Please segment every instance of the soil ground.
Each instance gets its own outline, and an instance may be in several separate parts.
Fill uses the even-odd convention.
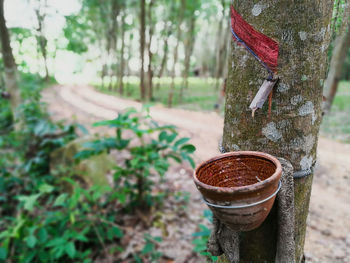
[[[306,262],[350,262],[350,145],[331,140],[321,136],[318,145],[318,162],[315,173],[309,214],[305,248]],[[118,112],[129,107],[142,108],[140,103],[97,92],[92,87],[84,86],[54,86],[43,91],[43,99],[48,105],[48,109],[54,120],[64,120],[72,122],[77,121],[93,132],[95,131],[89,128],[93,122],[103,119],[110,119],[115,118]],[[206,206],[202,203],[198,192],[195,188],[191,178],[191,170],[187,167],[179,167],[171,170],[167,175],[173,189],[190,192],[191,196],[188,204],[186,216],[179,216],[175,213],[163,213],[167,223],[175,225],[167,236],[166,240],[162,243],[161,251],[171,260],[167,262],[205,262],[205,258],[198,258],[192,251],[191,234],[196,231],[197,224],[203,222],[202,213]],[[170,109],[160,106],[153,106],[151,110],[151,116],[160,123],[177,125],[181,136],[189,137],[197,149],[195,157],[197,163],[218,154],[218,145],[223,131],[223,118],[214,112],[197,112],[178,109]],[[159,229],[152,227],[151,231],[156,235]],[[130,230],[137,234],[137,229],[130,228]],[[130,241],[127,249],[132,249]]]

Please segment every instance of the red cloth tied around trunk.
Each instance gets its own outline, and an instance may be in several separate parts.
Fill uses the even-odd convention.
[[[248,48],[256,54],[252,54],[259,57],[258,58],[268,66],[272,71],[276,72],[279,48],[278,43],[274,40],[261,33],[257,31],[241,17],[241,16],[231,5],[231,23],[232,29],[237,37],[242,41],[243,41]],[[234,39],[241,45],[240,41],[233,36]]]

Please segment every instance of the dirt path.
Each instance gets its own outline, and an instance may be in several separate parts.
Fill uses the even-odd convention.
[[[312,193],[310,212],[308,220],[308,228],[305,247],[307,262],[350,262],[350,145],[346,145],[321,137],[318,146],[318,164],[315,175]],[[100,93],[88,86],[57,86],[46,90],[43,94],[44,101],[48,102],[49,110],[55,120],[77,120],[88,128],[95,121],[103,119],[111,119],[117,116],[117,112],[129,107],[142,108],[140,103]],[[218,153],[218,143],[222,133],[223,119],[215,113],[194,112],[178,109],[170,109],[155,105],[151,110],[151,116],[157,121],[164,124],[172,124],[177,126],[181,135],[191,137],[191,142],[197,147],[196,156],[197,161],[204,160]],[[193,223],[199,218],[201,211],[205,206],[201,204],[199,196],[189,176],[185,177],[176,177],[179,181],[174,184],[192,193],[190,205],[193,210]]]

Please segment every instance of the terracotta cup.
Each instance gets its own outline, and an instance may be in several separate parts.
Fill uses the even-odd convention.
[[[235,231],[249,231],[259,227],[266,218],[272,207],[277,193],[280,187],[280,180],[282,172],[281,165],[277,158],[265,153],[249,151],[238,151],[222,154],[204,162],[197,167],[194,173],[194,181],[204,200],[217,218],[227,226]]]

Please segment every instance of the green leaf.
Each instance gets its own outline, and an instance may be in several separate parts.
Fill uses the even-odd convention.
[[[75,246],[73,242],[70,242],[66,244],[65,249],[66,252],[68,256],[72,259],[75,257],[76,253],[76,251]]]
[[[206,251],[207,250],[207,246],[205,245],[201,245],[203,246],[196,246],[194,249],[195,253],[196,252]]]
[[[24,209],[28,211],[32,211],[34,208],[35,204],[37,200],[40,196],[42,194],[34,194],[36,195],[24,196],[20,196],[18,197],[19,201],[23,202],[24,204]]]
[[[54,207],[57,206],[64,206],[64,204],[68,196],[68,194],[66,193],[62,193],[64,194],[60,194],[56,199],[53,205]]]
[[[26,241],[27,244],[29,248],[34,248],[37,242],[37,240],[35,236],[32,235],[28,237]]]
[[[159,141],[161,141],[166,140],[167,136],[167,132],[166,131],[162,131],[159,135],[158,137]]]
[[[181,158],[173,154],[168,154],[167,157],[174,159],[176,162],[181,163],[182,159],[181,161]]]
[[[89,132],[85,127],[85,126],[79,123],[75,125],[80,129],[80,130],[83,134],[84,135],[88,135],[89,133]]]
[[[49,241],[46,245],[46,247],[51,247],[60,246],[65,243],[66,243],[66,240],[64,238],[58,237],[59,238],[55,238]]]
[[[192,234],[193,237],[197,237],[208,236],[210,235],[210,230],[209,232],[207,231],[199,231],[201,232],[196,232]]]
[[[113,227],[112,228],[113,234],[118,238],[122,238],[124,234],[123,233],[121,229],[115,226]]]
[[[192,243],[192,244],[197,245],[205,245],[206,243],[207,242],[205,238],[197,238],[193,240]]]
[[[48,234],[46,229],[44,228],[40,228],[38,231],[37,235],[40,242],[42,243],[46,242],[48,238]]]
[[[153,243],[149,242],[147,242],[143,248],[141,252],[143,255],[147,254],[151,252],[155,249],[155,245]]]
[[[192,168],[195,168],[195,163],[193,159],[191,157],[187,156],[186,158],[189,162]]]
[[[166,141],[169,143],[173,142],[175,138],[176,138],[178,134],[177,133],[174,133],[170,134],[168,137],[167,135]]]
[[[6,260],[7,256],[7,249],[3,247],[0,247],[0,260]]]
[[[54,189],[54,187],[50,185],[46,184],[41,184],[43,185],[40,185],[39,189],[40,193],[51,193]]]
[[[136,254],[133,254],[134,259],[136,263],[142,263],[142,259],[140,258],[141,257]]]
[[[177,146],[184,144],[190,140],[190,138],[185,138],[187,137],[183,138],[182,138],[176,141],[174,145],[175,147],[179,147]]]
[[[181,150],[182,150],[188,153],[192,153],[196,150],[195,146],[194,146],[191,144],[185,144],[187,145],[183,145],[181,148]]]

